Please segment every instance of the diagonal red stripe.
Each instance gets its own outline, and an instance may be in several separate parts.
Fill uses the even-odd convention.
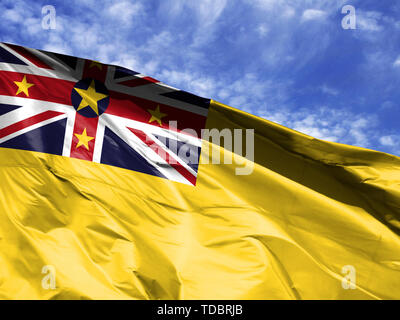
[[[23,47],[11,44],[5,44],[25,58],[38,67],[42,68],[51,69],[53,69],[52,68],[42,61],[36,56]]]
[[[23,120],[15,123],[4,128],[0,129],[0,138],[2,138],[16,132],[25,128],[41,122],[55,117],[64,113],[60,112],[54,111],[46,111],[41,113]]]
[[[189,172],[187,169],[174,159],[170,157],[170,155],[165,151],[152,139],[145,133],[143,131],[131,128],[127,128],[134,134],[142,141],[148,146],[172,167],[191,183],[191,184],[196,185],[196,176]]]

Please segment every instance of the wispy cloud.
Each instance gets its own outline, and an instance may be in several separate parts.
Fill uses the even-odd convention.
[[[259,112],[259,115],[286,126],[319,139],[356,145],[363,147],[370,148],[375,141],[376,137],[375,131],[378,124],[376,117],[366,114],[357,114],[344,109],[338,108],[334,109],[326,106],[311,109],[307,108],[302,108],[297,111],[280,110],[280,111],[269,110]]]
[[[383,136],[379,138],[379,141],[382,146],[387,147],[390,152],[394,154],[400,155],[400,135],[386,135],[388,136]]]
[[[139,3],[133,3],[128,1],[124,1],[122,2],[114,3],[108,8],[107,13],[110,17],[112,19],[118,23],[119,25],[123,24],[125,27],[130,25],[135,17],[143,11],[143,6]]]
[[[323,93],[335,96],[339,94],[339,91],[335,89],[324,84],[324,85],[321,86],[320,89]]]
[[[308,9],[304,11],[302,15],[302,21],[318,20],[326,17],[326,12],[322,10],[314,9]]]
[[[357,30],[345,30],[341,28],[341,7],[348,1],[342,0],[245,0],[240,2],[223,0],[191,1],[187,0],[141,1],[125,0],[118,2],[107,0],[74,0],[71,4],[55,0],[54,5],[57,11],[57,30],[42,30],[41,25],[41,3],[21,0],[3,0],[0,4],[2,15],[0,33],[2,41],[17,43],[32,47],[75,55],[124,66],[157,78],[169,84],[231,105],[322,139],[364,146],[400,154],[398,123],[393,115],[398,111],[396,103],[400,98],[399,88],[400,84],[400,26],[398,5],[386,8],[365,4],[359,0],[354,1],[357,17]]]
[[[268,34],[269,30],[268,26],[264,23],[260,24],[259,24],[256,29],[261,38],[265,37]]]
[[[382,18],[382,13],[375,11],[366,11],[358,10],[357,15],[357,24],[360,29],[370,31],[381,31],[383,30],[383,26],[379,23]]]
[[[391,147],[398,146],[400,145],[400,136],[390,135],[388,136],[381,136],[379,140],[382,145]]]
[[[396,67],[400,67],[400,57],[399,55],[395,61],[394,61],[393,65]]]

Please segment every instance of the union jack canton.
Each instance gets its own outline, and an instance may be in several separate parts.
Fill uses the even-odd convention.
[[[205,126],[210,100],[171,87],[152,78],[122,67],[103,64],[96,61],[33,49],[0,42],[0,147],[34,151],[81,159],[128,169],[195,186],[201,147],[201,131]]]

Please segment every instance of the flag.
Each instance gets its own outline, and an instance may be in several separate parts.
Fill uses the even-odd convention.
[[[201,140],[197,138],[205,123],[210,101],[160,83],[154,79],[121,67],[104,65],[99,62],[25,48],[9,44],[2,44],[0,48],[1,62],[1,80],[4,85],[0,89],[1,98],[1,117],[0,146],[59,155],[106,164],[141,172],[188,184],[195,185],[198,159],[189,163],[188,157],[180,157],[176,151],[182,142],[193,154],[200,155]],[[184,128],[193,130],[194,134],[185,134]],[[41,139],[44,134],[47,138]]]
[[[400,158],[380,152],[319,140],[214,101],[171,87],[152,78],[124,68],[69,56],[2,43],[0,50],[0,298],[7,299],[400,299]]]

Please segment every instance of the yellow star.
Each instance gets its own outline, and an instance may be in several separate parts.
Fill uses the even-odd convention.
[[[98,101],[99,101],[107,97],[108,97],[108,95],[96,92],[95,87],[95,83],[93,79],[88,89],[83,89],[75,88],[75,89],[82,98],[82,99],[79,106],[78,107],[77,111],[89,106],[98,115],[99,115],[98,108]]]
[[[152,110],[148,109],[148,111],[151,115],[151,117],[149,121],[149,123],[154,122],[152,121],[157,121],[161,127],[162,123],[161,119],[166,116],[167,116],[167,114],[160,112],[160,108],[158,104],[155,110]]]
[[[29,97],[29,94],[28,89],[33,86],[34,86],[34,84],[28,83],[26,79],[26,76],[24,76],[23,80],[19,82],[18,81],[14,81],[14,82],[18,87],[18,91],[16,92],[16,96],[17,95],[22,92],[25,93],[26,96]]]
[[[74,134],[78,139],[79,140],[76,146],[76,148],[78,148],[83,145],[88,151],[89,149],[89,147],[88,142],[94,139],[94,137],[87,136],[86,129],[85,127],[81,135],[76,133]]]
[[[90,65],[89,68],[91,68],[95,66],[96,67],[100,70],[102,70],[102,64],[100,62],[93,60],[92,60]]]

